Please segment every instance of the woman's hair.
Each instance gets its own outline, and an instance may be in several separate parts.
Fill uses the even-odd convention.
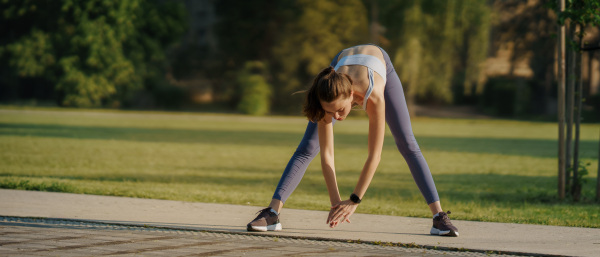
[[[337,73],[331,65],[330,67],[323,69],[315,78],[306,96],[303,108],[303,112],[309,120],[316,123],[325,116],[325,112],[322,107],[320,101],[330,102],[339,98],[344,99],[351,96],[351,91],[352,79],[347,74]]]

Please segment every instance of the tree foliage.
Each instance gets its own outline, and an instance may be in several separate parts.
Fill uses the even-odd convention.
[[[180,47],[170,61],[170,74],[177,79],[202,77],[217,101],[229,102],[232,109],[237,108],[242,96],[237,78],[247,62],[261,62],[268,70],[263,78],[272,90],[271,105],[277,113],[299,113],[302,97],[291,94],[306,88],[319,71],[328,66],[337,52],[354,45],[369,43],[375,34],[391,57],[405,87],[409,100],[417,97],[450,103],[456,91],[466,94],[481,92],[483,81],[481,63],[486,56],[489,43],[490,9],[485,1],[467,0],[463,1],[423,0],[393,1],[343,0],[314,1],[310,0],[279,1],[275,0],[222,0],[212,2],[218,22],[214,25],[217,48]],[[8,25],[0,28],[0,83],[8,88],[22,88],[28,84],[51,85],[60,104],[66,106],[122,106],[138,90],[154,90],[164,84],[166,47],[185,31],[186,11],[179,1],[105,0],[75,1],[0,0],[2,23]],[[372,26],[371,37],[369,31],[369,19],[376,19],[383,27]],[[379,13],[371,18],[371,9]]]
[[[566,3],[566,9],[562,12],[558,12],[558,25],[564,25],[565,21],[569,20],[574,23],[586,25],[591,24],[595,26],[600,26],[600,0],[567,0]],[[557,10],[556,1],[553,1],[551,7]]]
[[[222,0],[216,2],[216,10],[219,21],[216,25],[217,34],[219,39],[219,58],[223,58],[229,67],[239,67],[244,66],[247,60],[266,60],[270,58],[272,45],[281,38],[278,35],[288,20],[289,16],[292,11],[292,1],[262,0],[247,1],[235,0]]]
[[[6,79],[1,83],[8,87],[22,87],[23,78],[34,78],[56,86],[60,105],[86,107],[108,105],[117,106],[135,90],[142,89],[145,82],[154,81],[157,75],[162,74],[166,46],[185,30],[185,11],[179,3],[135,0],[128,1],[104,0],[79,1],[75,0],[49,1],[18,0],[2,0],[0,7],[2,23],[7,25],[1,28],[1,37],[0,58],[11,72],[19,77],[15,79]]]
[[[236,71],[242,68],[246,61],[260,61],[269,67],[268,83],[273,85],[272,105],[280,112],[299,114],[302,97],[291,95],[295,92],[304,89],[318,72],[329,65],[333,57],[344,48],[361,43],[368,43],[367,10],[360,0],[339,0],[317,1],[308,0],[286,1],[264,0],[251,1],[237,0],[225,0],[217,2],[217,16],[221,17],[217,27],[219,38],[220,53],[216,61],[222,70],[209,75],[224,78],[235,76],[226,71]],[[226,80],[221,80],[216,91],[231,97],[236,103],[240,98],[237,93],[227,89],[238,89],[235,85]]]
[[[336,0],[320,1],[301,0],[287,1],[259,0],[251,4],[237,0],[226,0],[216,5],[221,22],[218,26],[221,51],[222,70],[239,70],[247,60],[258,60],[268,64],[272,76],[268,79],[274,90],[273,105],[278,111],[297,114],[302,98],[291,94],[307,87],[318,72],[329,64],[336,53],[347,47],[370,42],[369,29],[370,8],[377,8],[384,29],[376,32],[383,38],[382,45],[389,53],[402,80],[407,89],[409,98],[419,97],[433,99],[440,102],[452,102],[454,87],[460,87],[460,92],[468,95],[474,92],[481,93],[483,87],[482,62],[486,57],[489,43],[490,7],[483,1],[418,1],[340,1]],[[223,81],[221,91],[235,96],[224,88],[236,88]],[[233,5],[241,7],[237,10],[230,10]],[[238,32],[233,38],[231,31]]]
[[[483,81],[481,65],[487,56],[489,41],[490,17],[490,9],[486,2],[473,0],[463,1],[445,1],[441,0],[429,1],[412,0],[406,1],[385,2],[385,6],[381,9],[385,10],[383,23],[389,29],[388,34],[392,42],[391,52],[395,52],[393,59],[394,65],[407,90],[407,97],[411,100],[415,97],[426,97],[446,103],[452,102],[452,87],[455,80],[459,80],[465,94],[470,94],[474,91],[482,93]]]
[[[214,25],[219,45],[216,53],[206,53],[202,56],[199,55],[193,58],[201,59],[205,62],[199,70],[204,70],[203,75],[213,82],[213,90],[219,99],[224,99],[229,102],[231,106],[237,107],[241,97],[238,84],[228,78],[237,77],[236,72],[244,68],[247,62],[259,61],[267,67],[271,59],[273,45],[280,39],[279,34],[290,19],[293,1],[261,0],[250,1],[236,0],[222,0],[215,3],[216,15],[220,20]],[[270,77],[268,82],[273,83]]]
[[[291,112],[300,110],[301,97],[291,98],[292,93],[306,88],[319,71],[329,66],[333,57],[343,49],[357,44],[368,43],[368,33],[367,10],[360,0],[313,1],[309,0],[298,0],[294,4],[290,19],[283,28],[272,50],[271,61],[273,65],[274,83],[277,87],[275,92],[276,98],[274,103],[278,108]]]

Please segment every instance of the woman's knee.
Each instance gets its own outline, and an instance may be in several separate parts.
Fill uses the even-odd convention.
[[[420,154],[421,152],[420,148],[418,144],[414,135],[408,135],[404,137],[400,137],[396,138],[396,144],[398,149],[402,155],[409,155]]]
[[[298,155],[308,157],[314,157],[320,150],[320,146],[318,140],[309,140],[305,142],[304,141],[300,143],[295,152],[295,155]]]

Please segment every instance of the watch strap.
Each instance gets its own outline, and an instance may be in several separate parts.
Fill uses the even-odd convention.
[[[351,193],[350,200],[353,202],[357,204],[361,203],[362,200],[355,194],[353,193],[352,195]]]

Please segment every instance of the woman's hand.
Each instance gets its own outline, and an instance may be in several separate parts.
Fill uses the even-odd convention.
[[[337,225],[346,221],[350,223],[349,217],[353,214],[358,206],[359,205],[348,199],[340,202],[336,205],[332,206],[327,220],[327,224],[332,228],[336,227]]]

